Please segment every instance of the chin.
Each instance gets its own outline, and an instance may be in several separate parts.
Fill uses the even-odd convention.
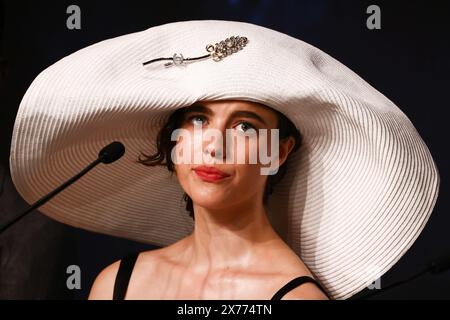
[[[212,209],[221,207],[225,204],[229,203],[229,201],[216,195],[212,196],[214,197],[208,196],[196,196],[192,199],[195,204],[196,205],[205,208],[210,208]]]

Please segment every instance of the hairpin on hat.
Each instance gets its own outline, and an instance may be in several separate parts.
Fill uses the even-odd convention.
[[[246,37],[234,36],[230,37],[215,44],[216,45],[208,44],[205,49],[210,53],[203,56],[192,58],[184,58],[182,54],[175,53],[172,58],[157,58],[143,63],[144,66],[151,63],[159,61],[168,60],[172,60],[163,66],[169,67],[173,65],[179,65],[186,64],[187,61],[195,61],[204,59],[212,57],[215,62],[221,61],[225,57],[230,55],[240,50],[248,43],[248,39]]]

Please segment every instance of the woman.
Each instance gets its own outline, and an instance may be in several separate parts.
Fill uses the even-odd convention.
[[[174,167],[178,180],[192,202],[195,224],[193,233],[170,246],[140,254],[133,271],[126,295],[129,299],[270,299],[282,287],[292,279],[306,275],[312,277],[311,273],[305,265],[273,229],[267,217],[263,201],[268,177],[260,174],[261,164],[246,164],[226,164],[214,167],[223,172],[225,177],[219,178],[194,169],[200,166],[189,164],[179,164]],[[200,123],[204,129],[219,129],[225,137],[225,129],[231,129],[242,132],[252,128],[256,130],[280,128],[281,117],[274,110],[256,103],[240,101],[199,102],[195,106],[197,111],[183,110],[170,119],[168,124],[163,127],[162,133],[176,123],[194,135],[194,124]],[[118,261],[108,267],[96,278],[89,299],[111,299],[120,262]],[[282,299],[327,299],[326,295],[313,283],[309,282],[288,292]],[[280,165],[284,163],[296,144],[300,143],[299,136],[284,122],[284,128],[291,129],[280,143],[279,161]],[[211,157],[225,157],[224,146],[210,145],[207,140],[204,145]],[[245,146],[246,160],[249,160],[249,142]],[[232,116],[240,111],[255,115]],[[171,163],[170,155],[164,154],[164,150],[157,150],[165,156]],[[161,141],[168,141],[167,137],[160,136]],[[247,139],[259,139],[255,135]]]
[[[19,193],[29,202],[55,188],[90,163],[102,147],[114,140],[120,140],[126,147],[126,155],[112,164],[98,166],[39,210],[48,216],[76,227],[156,245],[162,249],[124,257],[101,272],[91,290],[90,298],[132,298],[326,299],[325,291],[331,299],[347,299],[376,281],[404,255],[424,228],[436,202],[440,181],[437,168],[426,145],[408,118],[397,106],[344,65],[322,51],[288,35],[250,23],[214,20],[201,20],[170,23],[98,43],[78,51],[52,65],[36,78],[21,102],[13,132],[10,163],[12,179]],[[243,150],[249,159],[265,145],[243,147],[199,138],[195,128],[212,130],[251,141],[267,139],[270,156],[278,154],[279,165],[264,161],[223,163],[207,161],[228,159],[229,152]],[[203,162],[184,163],[191,148],[193,156],[202,154]],[[205,165],[221,170],[222,174],[202,173],[198,166]],[[270,140],[267,133],[244,136],[253,127],[270,130]],[[278,147],[271,142],[278,127],[280,140]],[[172,159],[172,141],[177,146]],[[138,161],[140,154],[149,155]]]

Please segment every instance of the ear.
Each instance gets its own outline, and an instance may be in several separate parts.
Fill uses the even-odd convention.
[[[289,136],[279,141],[279,166],[280,166],[287,160],[288,156],[294,147],[295,145],[295,139],[291,136]]]

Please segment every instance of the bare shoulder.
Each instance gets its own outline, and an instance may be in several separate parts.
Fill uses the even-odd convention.
[[[120,259],[105,268],[98,274],[92,286],[88,299],[91,300],[112,300],[113,295],[113,291],[115,280],[120,264]]]
[[[307,282],[300,285],[286,293],[281,299],[284,300],[329,300],[326,294],[314,283],[310,282]],[[295,271],[290,274],[290,276],[286,276],[284,282],[285,284],[289,281],[297,277],[302,276],[308,276],[314,278],[312,274],[308,268],[302,263],[301,263],[296,266]]]
[[[117,274],[120,266],[121,260],[118,260],[103,269],[97,276],[92,286],[88,299],[91,300],[112,300],[113,296],[113,292]],[[161,254],[161,248],[147,251],[140,252],[137,259],[133,270],[132,277],[139,279],[143,274],[148,275],[151,270],[150,267],[154,267]]]
[[[287,273],[284,279],[285,283],[287,283],[288,279],[292,279],[299,276],[308,276],[314,278],[313,274],[311,272],[304,262],[289,248],[284,253],[279,255],[280,257],[280,265],[282,265],[285,272]],[[281,299],[284,300],[329,300],[326,294],[314,283],[306,282],[291,290],[284,295]]]

